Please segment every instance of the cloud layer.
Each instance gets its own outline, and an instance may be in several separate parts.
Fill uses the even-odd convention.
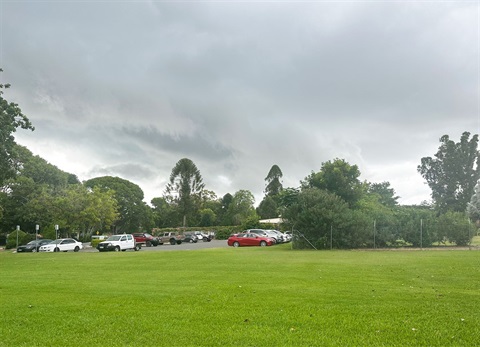
[[[0,65],[5,71],[0,78],[13,84],[6,97],[18,103],[37,128],[33,133],[17,132],[17,141],[62,169],[76,174],[82,180],[105,175],[119,176],[141,185],[147,201],[162,194],[172,168],[179,159],[186,157],[194,161],[204,177],[207,189],[215,191],[218,196],[244,189],[252,190],[258,201],[262,198],[267,172],[274,163],[282,169],[284,186],[295,186],[312,171],[318,171],[323,162],[339,157],[359,166],[363,179],[373,182],[389,181],[404,204],[413,204],[429,198],[429,190],[416,170],[421,158],[435,154],[442,134],[458,139],[463,131],[479,133],[479,21],[480,5],[473,2],[218,2],[6,2],[1,5],[1,26]]]

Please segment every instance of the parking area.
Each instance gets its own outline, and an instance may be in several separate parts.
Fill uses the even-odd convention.
[[[213,248],[217,248],[228,247],[226,240],[213,240],[209,242],[202,242],[192,243],[184,242],[179,245],[173,245],[167,244],[161,245],[154,247],[142,247],[141,252],[146,251],[150,252],[163,251],[195,250]],[[98,252],[98,250],[91,247],[89,243],[84,243],[84,249],[79,252]]]

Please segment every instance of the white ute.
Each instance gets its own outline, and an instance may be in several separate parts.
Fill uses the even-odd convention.
[[[140,250],[141,246],[137,244],[132,234],[122,234],[120,235],[112,235],[106,240],[99,243],[96,248],[101,252],[104,251],[125,251],[128,249],[132,249],[136,251]]]

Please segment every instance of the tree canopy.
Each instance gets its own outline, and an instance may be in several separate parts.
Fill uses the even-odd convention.
[[[480,154],[478,150],[478,134],[471,137],[469,132],[464,132],[461,137],[459,142],[455,143],[447,134],[440,138],[440,145],[436,154],[432,157],[423,157],[420,164],[417,168],[418,171],[427,182],[432,191],[431,195],[436,209],[443,213],[449,211],[464,212],[468,203],[473,195],[475,185],[480,178]]]
[[[11,84],[0,84],[0,187],[2,187],[6,179],[14,177],[16,173],[14,162],[15,157],[13,152],[15,144],[13,133],[19,128],[30,130],[34,131],[34,127],[29,120],[27,116],[24,115],[18,105],[17,103],[9,102],[4,98],[4,90],[9,88]],[[0,72],[4,72],[1,68]]]
[[[204,187],[203,179],[199,170],[193,162],[193,161],[187,158],[183,158],[178,161],[172,170],[170,177],[170,181],[167,185],[165,192],[166,194],[171,196],[172,200],[178,204],[183,217],[183,223],[186,223],[187,217],[193,214],[195,198],[199,198],[200,193],[203,191]]]

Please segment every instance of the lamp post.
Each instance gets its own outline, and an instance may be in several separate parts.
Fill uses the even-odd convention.
[[[55,230],[56,236],[55,234],[55,239],[58,239],[58,235],[59,225],[55,225]]]
[[[18,250],[18,243],[19,233],[20,227],[18,224],[16,227],[17,234],[16,235],[16,247]]]
[[[36,241],[38,241],[38,236],[39,226],[37,223],[35,227],[36,235]]]

